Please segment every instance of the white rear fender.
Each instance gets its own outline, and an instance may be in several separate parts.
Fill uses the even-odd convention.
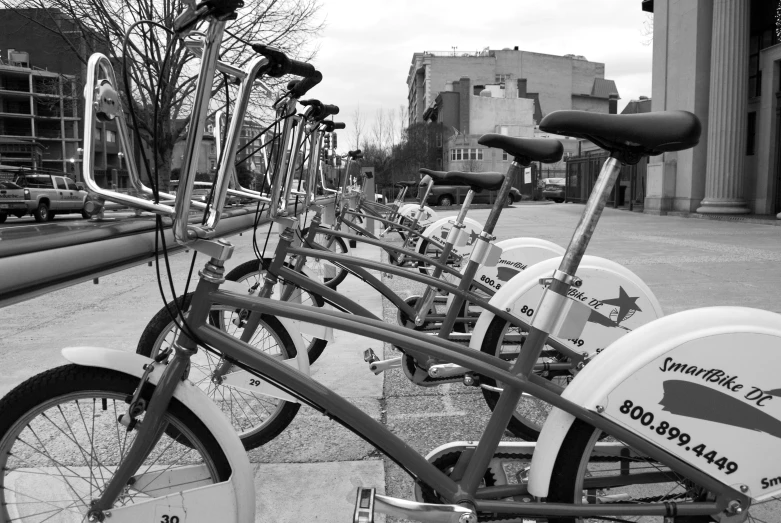
[[[613,343],[581,371],[566,388],[562,397],[633,431],[651,444],[689,463],[726,485],[747,487],[746,493],[758,501],[781,494],[781,444],[781,382],[777,370],[781,365],[781,315],[765,311],[739,307],[712,307],[681,312],[648,323]],[[546,496],[553,465],[569,425],[555,422],[573,418],[554,409],[543,428],[531,468],[530,491],[536,496]]]
[[[591,311],[586,325],[578,338],[557,340],[580,352],[586,352],[591,356],[597,354],[611,343],[637,328],[662,316],[662,309],[652,292],[639,277],[624,267],[604,258],[586,255],[582,258],[577,274],[583,284],[570,290],[569,297],[589,307]],[[560,264],[561,258],[556,256],[527,267],[504,284],[491,299],[489,303],[497,308],[507,310],[527,323],[531,322],[544,290],[538,280],[550,277]],[[483,311],[476,325],[469,347],[480,350],[483,338],[494,315]]]
[[[427,240],[440,247],[444,246],[455,221],[456,217],[444,217],[427,226],[421,235],[416,245],[416,252],[422,253],[424,246],[424,242]],[[466,245],[453,247],[453,253],[463,257],[464,263],[473,250],[473,246],[477,237],[483,231],[483,225],[475,220],[467,217],[464,221],[464,229],[461,230],[466,236]]]
[[[217,441],[229,462],[233,474],[227,482],[189,490],[112,511],[112,522],[160,521],[159,515],[178,516],[180,521],[185,521],[183,505],[187,510],[187,523],[198,521],[209,523],[215,521],[226,521],[245,522],[254,520],[255,506],[254,477],[244,448],[235,431],[219,408],[199,389],[188,381],[182,381],[176,388],[174,397],[195,414],[204,424]],[[144,374],[144,366],[154,361],[141,355],[123,351],[93,347],[70,347],[62,350],[62,354],[68,361],[80,365],[110,369],[139,378]],[[163,366],[158,366],[149,375],[149,382],[156,385],[162,373]]]
[[[439,219],[438,215],[434,210],[427,206],[424,206],[423,213],[419,218],[417,222],[421,225],[431,224]],[[419,204],[405,204],[398,211],[399,215],[411,220],[415,218],[419,211]]]
[[[542,261],[555,257],[563,256],[565,250],[556,244],[545,240],[521,237],[504,240],[494,244],[502,250],[498,262],[494,265],[481,265],[476,272],[474,280],[498,292],[514,277],[525,269]],[[453,299],[452,294],[448,298],[448,309]],[[467,265],[463,264],[462,273],[466,270]]]

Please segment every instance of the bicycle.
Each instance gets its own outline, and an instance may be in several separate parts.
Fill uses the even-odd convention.
[[[190,244],[214,254],[195,293],[210,299],[195,302],[189,321],[198,337],[225,349],[281,388],[331,416],[378,447],[420,482],[420,497],[440,504],[401,500],[375,494],[372,489],[359,488],[354,521],[371,518],[374,511],[420,520],[474,522],[480,517],[491,520],[506,516],[572,519],[576,517],[657,516],[665,518],[714,515],[723,519],[744,519],[753,499],[776,495],[779,485],[759,495],[762,475],[773,469],[765,454],[749,443],[740,456],[753,456],[752,467],[728,459],[702,458],[693,450],[683,450],[687,444],[706,437],[681,430],[678,415],[669,410],[654,431],[648,429],[656,414],[643,399],[603,403],[604,395],[638,393],[655,382],[647,375],[668,352],[701,352],[703,347],[670,347],[669,340],[688,332],[688,342],[707,340],[710,347],[717,328],[719,363],[736,361],[723,347],[738,342],[765,357],[781,337],[779,315],[730,307],[676,314],[647,325],[607,348],[577,376],[563,393],[531,372],[549,332],[576,331],[584,309],[565,297],[622,162],[636,162],[644,156],[693,147],[699,139],[699,124],[692,114],[680,112],[633,115],[598,115],[564,111],[547,115],[540,128],[559,134],[588,137],[611,152],[559,269],[551,276],[521,356],[512,366],[486,354],[470,353],[455,344],[365,318],[344,317],[337,313],[218,291],[221,259],[230,255],[228,245],[199,237]],[[2,464],[4,482],[21,454],[8,455],[8,443],[18,441],[18,422],[54,400],[67,381],[75,394],[97,394],[95,405],[101,405],[117,382],[134,383],[145,374],[143,382],[154,387],[141,423],[132,424],[134,441],[117,465],[104,471],[112,476],[87,505],[81,499],[87,519],[103,520],[109,510],[114,522],[153,516],[194,520],[249,521],[254,512],[251,478],[239,441],[211,404],[181,380],[196,344],[183,335],[175,357],[160,373],[153,362],[138,356],[94,349],[70,349],[65,356],[91,368],[68,367],[32,378],[0,403]],[[308,378],[206,324],[211,298],[232,305],[317,324],[333,324],[382,340],[411,346],[435,356],[447,358],[507,384],[478,445],[454,443],[450,452],[459,454],[443,472],[354,406]],[[205,457],[184,471],[203,486],[181,490],[182,483],[170,482],[163,494],[140,503],[114,506],[125,488],[143,490],[153,474],[162,481],[175,479],[174,468],[133,476],[147,458],[149,442],[173,436],[175,444],[187,443]],[[500,444],[502,431],[523,391],[539,396],[561,409],[553,412],[539,444]],[[526,483],[479,486],[492,460],[532,451],[533,456]],[[636,459],[671,472],[603,475],[586,473],[585,467],[601,463],[597,458],[631,465]],[[629,484],[645,484],[645,489],[657,482],[650,502],[629,489],[617,496],[607,493]],[[199,85],[205,84],[217,53],[206,50]],[[176,415],[180,403],[201,416],[202,432],[189,417]],[[209,41],[217,45],[224,20],[210,20]],[[93,374],[90,385],[57,377],[80,372]],[[670,389],[665,405],[678,408],[686,394]],[[603,430],[628,444],[597,442],[597,431]],[[734,428],[741,436],[757,443],[762,435],[748,428]],[[224,194],[228,178],[222,168],[217,182]],[[190,240],[186,225],[178,227],[180,241]],[[536,498],[528,502],[506,500],[512,496]],[[199,444],[206,439],[209,431],[217,445]],[[640,383],[616,383],[637,375]],[[308,74],[295,62],[291,70]],[[172,421],[166,431],[161,414]],[[771,370],[759,369],[763,376],[772,378]],[[575,395],[588,389],[586,401]],[[136,400],[149,394],[141,391],[130,400]],[[741,359],[754,370],[753,359]],[[187,199],[176,200],[186,210]],[[752,477],[755,463],[761,473]],[[216,7],[202,4],[203,12]],[[103,197],[120,199],[105,191]],[[767,337],[758,341],[751,333]],[[675,492],[669,483],[679,483]]]

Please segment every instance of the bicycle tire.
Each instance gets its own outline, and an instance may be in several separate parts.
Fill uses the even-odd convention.
[[[663,472],[666,468],[661,463],[641,458],[620,457],[592,459],[592,451],[596,442],[600,439],[601,431],[576,418],[570,427],[563,441],[553,466],[548,501],[553,502],[579,504],[610,503],[613,507],[618,499],[633,506],[645,502],[660,502],[674,501],[679,507],[687,502],[704,501],[708,494],[689,481],[670,471],[670,481],[655,483],[632,484],[632,476],[646,468],[650,471]],[[586,476],[593,481],[621,476],[621,483],[616,483],[607,488],[583,489],[583,481]],[[681,519],[688,522],[702,521],[714,521],[708,516],[691,516]],[[555,519],[556,523],[576,523],[577,518],[560,517]],[[661,521],[660,515],[652,518],[638,517],[638,521]],[[753,521],[750,515],[747,521]]]
[[[127,407],[125,398],[134,393],[140,379],[114,370],[69,364],[46,371],[27,380],[15,388],[0,401],[0,461],[2,465],[0,518],[5,521],[28,519],[41,522],[40,509],[49,512],[70,512],[75,508],[86,518],[89,500],[96,498],[110,478],[114,466],[121,462],[135,434],[117,421],[117,413],[124,413]],[[212,434],[199,418],[176,398],[172,398],[165,415],[169,424],[166,432],[157,443],[139,471],[159,473],[161,465],[170,468],[204,463],[209,474],[206,482],[222,482],[230,478],[231,468],[223,450]],[[153,482],[120,497],[115,506],[147,500],[160,494],[155,493],[161,485]],[[148,385],[140,396],[148,401],[155,387]],[[170,436],[171,432],[177,434],[178,441]],[[73,423],[67,422],[70,415],[74,417]],[[69,502],[64,496],[74,496]]]
[[[241,282],[246,281],[246,278],[254,274],[262,274],[258,271],[259,265],[258,260],[249,260],[232,269],[225,277],[228,281]],[[307,344],[307,352],[310,364],[314,363],[320,356],[329,342],[326,340],[302,334],[302,336]],[[301,289],[302,299],[302,304],[318,307],[323,307],[325,303],[321,296],[306,290]],[[261,262],[264,271],[268,270],[272,259],[264,258]],[[261,276],[258,281],[262,281]]]
[[[507,429],[515,436],[528,441],[537,441],[542,425],[551,409],[551,405],[531,396],[524,395],[519,401],[514,414],[508,424]],[[523,341],[523,335],[520,328],[512,325],[501,317],[495,316],[489,326],[481,344],[481,351],[490,355],[499,357],[506,360],[514,360],[513,356],[520,352]],[[482,392],[487,405],[493,411],[501,393],[482,388]],[[546,376],[551,379],[557,378],[557,385],[566,386],[570,379],[570,373],[558,374],[564,371],[551,372]],[[556,356],[560,353],[548,349],[540,356],[543,361],[553,360],[559,362]],[[481,375],[481,383],[492,387],[502,386],[492,379]],[[512,342],[508,336],[505,344],[505,337],[509,329],[513,329],[512,333],[513,337]]]
[[[324,246],[328,244],[329,239],[333,238],[333,241],[331,250],[336,253],[347,254],[349,250],[342,237],[334,236],[328,234],[330,229],[320,228],[322,230],[315,234],[314,242],[320,245]],[[324,284],[330,288],[335,290],[338,285],[342,283],[348,274],[347,270],[336,265],[336,275],[329,279],[323,278]],[[306,267],[313,273],[317,273],[322,274],[323,270],[316,267],[322,265],[316,260],[311,260],[307,259]],[[308,236],[309,226],[301,230],[301,237],[305,239]]]
[[[266,396],[258,396],[211,381],[211,375],[214,369],[224,361],[222,357],[201,349],[191,360],[190,380],[209,397],[216,402],[236,430],[246,450],[256,448],[272,440],[284,430],[292,421],[300,408],[300,404]],[[163,348],[178,337],[178,331],[164,306],[150,321],[142,334],[135,352],[153,359]],[[278,340],[276,344],[281,359],[294,358],[297,352],[289,334],[274,316],[262,315],[259,330],[267,332]],[[193,293],[189,293],[184,297],[179,297],[181,309],[185,312],[189,307]],[[261,339],[258,350],[273,350],[273,347],[267,347]],[[269,414],[264,417],[257,413],[259,407]],[[260,423],[248,419],[254,415]],[[234,366],[234,371],[240,370]]]

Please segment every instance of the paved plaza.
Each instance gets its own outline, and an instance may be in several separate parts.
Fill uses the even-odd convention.
[[[605,257],[624,265],[641,277],[655,294],[667,314],[698,307],[718,305],[737,305],[781,312],[781,244],[779,227],[752,223],[664,217],[607,209],[593,238],[589,254]],[[392,496],[412,498],[412,483],[401,471],[353,433],[304,406],[290,427],[269,445],[249,452],[255,471],[259,521],[279,523],[305,521],[344,522],[350,519],[357,485],[371,486]],[[0,310],[0,394],[38,372],[64,362],[58,354],[61,347],[77,345],[104,346],[133,352],[142,330],[161,305],[153,269],[145,265],[101,278],[99,286],[87,282]],[[380,354],[384,349],[378,342],[339,332],[312,369],[314,377],[365,409],[423,454],[448,441],[477,439],[489,413],[479,390],[454,384],[424,389],[411,384],[398,369],[375,377],[361,357],[367,347]],[[518,205],[505,210],[496,230],[498,240],[522,235],[542,238],[566,246],[584,206],[570,204]],[[395,312],[364,284],[349,277],[339,288],[376,314],[395,319]],[[251,236],[247,233],[230,238],[237,250],[227,266],[228,270],[252,256]],[[173,271],[182,290],[192,253],[172,257]],[[381,260],[378,249],[361,248],[353,253],[363,258]],[[394,277],[393,287],[411,295],[416,290]],[[471,212],[469,216],[484,222],[489,210]]]

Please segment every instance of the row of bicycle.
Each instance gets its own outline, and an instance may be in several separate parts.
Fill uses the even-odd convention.
[[[337,109],[302,97],[323,78],[317,70],[267,46],[252,45],[257,54],[241,71],[218,62],[222,32],[239,2],[209,1],[188,7],[173,23],[178,36],[202,57],[179,190],[175,198],[143,185],[133,162],[127,165],[142,199],[99,189],[92,178],[94,147],[85,139],[85,180],[100,197],[172,218],[174,239],[207,257],[195,290],[165,305],[142,334],[136,354],[84,346],[62,350],[71,364],[32,377],[0,400],[0,463],[3,471],[0,509],[5,520],[174,521],[251,521],[255,516],[254,482],[245,450],[266,443],[285,429],[302,404],[311,406],[367,440],[416,480],[415,501],[378,495],[369,484],[357,490],[354,521],[373,521],[375,511],[419,521],[450,522],[651,518],[741,521],[781,490],[776,469],[781,408],[772,402],[781,317],[770,312],[734,307],[701,309],[665,316],[651,290],[634,273],[609,260],[584,254],[621,166],[654,155],[695,147],[701,128],[696,116],[682,111],[616,116],[562,110],[545,116],[539,127],[548,133],[589,139],[610,152],[568,248],[526,237],[496,242],[493,235],[514,177],[533,161],[554,162],[562,157],[562,143],[553,139],[525,139],[489,134],[479,141],[515,158],[507,174],[423,171],[425,188],[438,178],[469,186],[474,191],[499,190],[485,224],[467,217],[472,191],[457,215],[432,221],[423,193],[414,207],[380,206],[349,186],[349,164],[332,199],[314,199],[322,171],[322,135],[340,126],[325,119]],[[309,377],[309,365],[328,350],[334,328],[390,343],[401,350],[401,358],[381,360],[373,353],[363,354],[374,373],[399,367],[418,386],[457,382],[481,388],[492,414],[478,443],[455,440],[422,456],[380,422]],[[256,81],[286,74],[301,76],[275,100],[276,126],[267,137],[268,187],[256,193],[236,185],[234,169],[240,131]],[[211,201],[201,206],[190,201],[201,136],[215,70],[233,72],[240,88],[220,138],[220,164]],[[257,256],[225,274],[234,247],[215,235],[227,193],[254,198],[277,224],[279,235],[272,253],[257,242]],[[122,100],[110,60],[97,54],[89,62],[85,121],[118,120],[122,146],[129,146]],[[398,308],[396,324],[385,322],[336,288],[348,272],[368,283]],[[426,285],[422,296],[400,297],[370,271],[406,278]],[[388,251],[388,264],[349,256],[348,241],[362,242]],[[188,221],[191,205],[205,210],[202,224]],[[363,224],[370,219],[381,222],[382,232],[376,237]],[[506,428],[528,443],[501,441]],[[508,478],[506,465],[514,465],[522,472]],[[767,391],[760,402],[748,392]],[[399,242],[384,241],[389,234],[402,236]]]

